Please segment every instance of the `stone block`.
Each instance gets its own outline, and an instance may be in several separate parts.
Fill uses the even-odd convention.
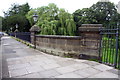
[[[26,69],[29,73],[33,73],[43,71],[45,70],[40,66],[29,66],[31,67],[26,67]]]
[[[30,66],[30,64],[29,63],[25,63],[23,64],[17,64],[8,66],[8,69],[11,70],[23,68]]]
[[[90,68],[79,69],[81,70],[75,71],[75,73],[80,75],[86,78],[87,77],[100,73],[102,71],[97,70],[93,68],[89,67]]]
[[[107,71],[105,71],[91,76],[88,78],[118,78],[118,75],[111,73]]]
[[[66,73],[68,74],[63,74],[59,76],[54,77],[56,78],[83,78],[83,77],[77,74],[73,73]]]
[[[65,66],[65,67],[56,68],[55,70],[60,73],[63,74],[75,71],[76,69],[69,66]]]
[[[31,74],[27,74],[22,76],[14,77],[17,78],[46,78],[38,73],[29,73]]]
[[[58,64],[54,63],[52,64],[40,65],[46,70],[56,68],[61,66]]]
[[[49,78],[60,75],[61,74],[56,71],[57,70],[52,69],[50,70],[48,70],[40,72],[38,73],[42,76],[45,76],[45,78]]]
[[[27,71],[25,68],[20,68],[22,69],[10,70],[9,72],[9,76],[12,77],[21,76],[29,73]]]
[[[69,66],[73,68],[77,70],[78,70],[86,68],[89,68],[90,66],[86,64],[82,63],[78,64],[74,64]]]
[[[114,68],[103,64],[101,64],[99,65],[94,66],[94,68],[101,71],[104,71],[109,70]]]

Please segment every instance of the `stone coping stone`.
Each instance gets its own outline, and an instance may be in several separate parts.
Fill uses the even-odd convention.
[[[102,27],[102,24],[82,24],[81,27]]]
[[[102,24],[82,24],[80,28],[79,26],[79,31],[90,32],[97,32],[101,30],[99,29],[103,28],[102,25]]]
[[[50,38],[51,38],[64,39],[81,39],[81,36],[68,36],[56,35],[36,35],[36,37],[37,37]]]
[[[40,27],[36,25],[35,25],[31,27],[30,30],[32,32],[36,31],[40,31]]]
[[[84,31],[88,32],[93,31],[98,31],[96,32],[100,31],[100,27],[79,27],[79,31]]]

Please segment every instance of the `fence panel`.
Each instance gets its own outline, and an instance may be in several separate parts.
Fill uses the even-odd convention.
[[[99,51],[100,55],[100,58],[101,62],[108,65],[113,66],[116,68],[120,69],[120,32],[119,34],[120,30],[120,27],[116,26],[114,27],[108,26],[110,27],[102,28],[101,29],[101,33],[100,31],[101,36],[100,47],[100,53]]]
[[[13,32],[8,34],[11,36],[14,36],[15,37],[26,41],[31,42],[30,34],[32,33],[29,32]]]

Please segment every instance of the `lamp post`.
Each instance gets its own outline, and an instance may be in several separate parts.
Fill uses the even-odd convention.
[[[15,39],[16,37],[16,32],[18,32],[18,24],[16,24],[15,27],[16,27],[15,34]]]
[[[35,24],[36,23],[38,19],[38,15],[35,13],[34,13],[33,17],[34,23],[34,25],[32,26],[30,30],[31,32],[31,42],[34,46],[35,49],[36,47],[36,36],[35,36],[37,31],[39,31],[40,30],[38,26],[36,25]]]
[[[16,29],[18,29],[18,24],[16,24]]]
[[[36,23],[38,19],[38,16],[35,12],[33,16],[34,24]]]
[[[10,36],[12,36],[12,26],[10,29]]]
[[[12,26],[10,29],[11,33],[12,31]]]

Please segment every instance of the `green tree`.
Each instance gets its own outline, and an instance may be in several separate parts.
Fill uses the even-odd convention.
[[[35,9],[31,9],[26,15],[26,17],[29,21],[29,22],[32,27],[34,23],[33,18],[33,14],[35,13]]]
[[[76,22],[76,26],[79,27],[82,25],[80,24],[103,24],[103,26],[107,26],[111,25],[112,26],[116,26],[118,19],[120,19],[119,14],[118,14],[114,4],[110,2],[96,2],[98,3],[94,4],[89,8],[84,8],[81,10],[79,9],[77,10],[73,13],[75,22]]]
[[[4,17],[0,16],[0,31],[2,31],[2,22],[3,18]]]
[[[115,4],[110,2],[97,2],[97,3],[92,5],[90,8],[91,9],[94,11],[94,15],[96,16],[96,19],[98,23],[101,23],[105,26],[107,26],[111,24],[114,25],[116,25],[116,21],[118,20],[118,15],[116,7],[115,9]]]
[[[4,32],[5,31],[10,31],[10,28],[12,28],[12,31],[15,31],[15,25],[18,24],[19,28],[18,26],[18,30],[22,32],[29,31],[30,27],[31,27],[28,20],[27,20],[26,16],[25,16],[30,9],[30,5],[29,7],[28,3],[22,5],[14,4],[13,4],[9,10],[5,12],[4,13],[5,16],[3,20],[4,20],[3,25]]]
[[[28,3],[24,4],[19,6],[19,14],[24,15],[24,16],[30,11],[30,7]]]
[[[36,9],[38,10],[36,10],[39,16],[39,18],[37,24],[39,26],[42,28],[41,34],[48,35],[55,35],[56,33],[57,28],[56,30],[57,24],[58,22],[56,18],[57,18],[58,10],[57,6],[55,4],[51,3],[49,4],[47,5],[49,6],[43,6],[39,8]]]
[[[30,10],[26,16],[27,16],[27,18],[29,21],[31,25],[31,27],[34,23],[33,18],[33,14],[36,13],[38,14],[39,18],[38,17],[38,22],[36,24],[41,27],[42,31],[41,30],[41,34],[48,35],[56,34],[56,27],[58,22],[57,19],[58,9],[56,5],[52,3],[51,3],[47,6],[43,6],[36,9],[34,9]]]
[[[60,23],[58,30],[59,28],[58,32],[60,32],[57,34],[62,35],[67,35],[71,36],[75,35],[76,30],[76,26],[74,20],[73,21],[73,16],[69,13],[64,10],[65,9],[60,9],[58,16],[59,20],[59,25]]]
[[[93,10],[89,8],[84,8],[81,10],[79,9],[77,10],[73,13],[75,22],[76,22],[76,24],[79,28],[81,25],[82,24],[92,24],[97,23],[96,17]]]
[[[47,35],[67,35],[72,36],[70,35],[75,35],[76,30],[76,26],[73,18],[73,15],[67,12],[63,9],[59,9],[55,4],[51,3],[49,4],[47,5],[49,6],[43,6],[36,9],[34,9],[30,10],[26,16],[27,16],[27,18],[31,24],[32,26],[33,24],[33,18],[32,20],[33,13],[37,13],[39,17],[38,16],[38,20],[36,24],[36,25],[40,26],[41,30],[40,34]]]

